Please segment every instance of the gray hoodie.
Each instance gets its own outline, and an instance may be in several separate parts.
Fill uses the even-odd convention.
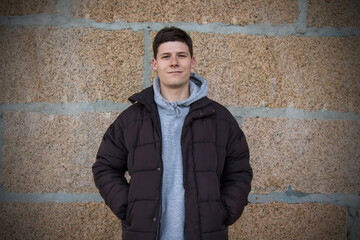
[[[154,98],[158,108],[160,117],[162,133],[162,157],[163,163],[162,204],[160,238],[162,240],[170,239],[175,240],[183,240],[186,238],[184,230],[185,208],[183,181],[183,163],[181,149],[181,136],[184,120],[188,113],[192,103],[208,95],[208,85],[205,79],[192,72],[189,80],[190,90],[190,96],[182,102],[170,102],[163,98],[160,92],[160,85],[158,76],[154,80],[153,86],[155,94]]]

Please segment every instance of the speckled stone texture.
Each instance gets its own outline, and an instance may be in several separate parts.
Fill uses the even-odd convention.
[[[93,0],[83,0],[79,1],[73,1],[72,6],[73,16],[77,18],[85,18],[101,22],[112,22],[116,21],[137,22],[162,22],[166,23],[177,22],[194,22],[202,24],[217,22],[238,25],[243,25],[268,22],[273,24],[288,23],[294,23],[297,16],[297,1],[288,0],[280,1],[263,0],[257,1],[252,1],[244,0],[238,1],[234,0],[216,1],[217,0],[172,1],[154,0],[152,1],[142,0],[120,1],[114,0],[99,1]]]
[[[307,22],[308,26],[313,27],[360,27],[360,1],[356,0],[344,0],[340,1],[336,0],[308,0],[308,13]]]
[[[5,191],[20,192],[62,192],[75,193],[98,192],[94,185],[91,167],[96,159],[96,154],[103,136],[106,130],[119,114],[114,112],[112,113],[82,113],[78,115],[59,115],[36,113],[4,113],[5,126],[4,143],[2,154],[2,178],[1,182]]]
[[[346,239],[347,230],[346,223],[346,208],[333,205],[311,203],[313,204],[297,204],[275,203],[269,203],[267,204],[251,204],[245,208],[243,215],[236,223],[229,228],[229,240],[270,239],[295,239],[299,240],[318,239],[336,240],[341,239]]]
[[[0,16],[24,15],[35,14],[55,14],[56,12],[56,0],[30,0],[32,1],[26,0],[1,0],[0,3]]]
[[[8,28],[0,27],[0,74],[0,103],[57,102],[94,102],[100,100],[107,100],[115,102],[127,102],[127,98],[137,91],[141,90],[143,82],[142,78],[143,68],[144,42],[142,33],[125,30],[119,31],[108,31],[86,28],[73,28],[65,29],[53,27],[22,27]]]
[[[360,184],[360,150],[360,122],[346,121],[302,120],[285,119],[281,118],[274,119],[264,118],[246,118],[242,126],[249,144],[251,156],[251,163],[254,170],[253,193],[266,193],[274,191],[283,191],[287,189],[290,184],[294,190],[309,193],[332,193],[336,192],[343,193],[359,194]]]
[[[290,107],[313,111],[324,110],[360,113],[360,86],[357,81],[360,74],[360,38],[350,37],[281,37],[247,36],[239,34],[224,35],[192,32],[194,44],[194,54],[197,64],[195,71],[207,79],[210,86],[209,96],[223,104],[244,107],[258,107],[262,105],[266,107],[277,108],[285,108]]]
[[[67,239],[116,240],[121,240],[121,223],[105,205],[104,203],[10,203],[2,202],[0,205],[0,239],[13,240],[24,239],[28,240],[33,239],[50,239],[54,240],[63,239]]]

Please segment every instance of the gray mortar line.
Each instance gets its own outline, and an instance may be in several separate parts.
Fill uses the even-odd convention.
[[[118,103],[107,101],[97,101],[99,102],[87,103],[89,102],[71,103],[36,103],[12,104],[6,103],[0,105],[0,113],[9,112],[36,112],[52,114],[77,115],[78,115],[82,112],[109,112],[113,111],[117,112],[121,112],[130,106],[130,103],[126,104],[127,103]]]
[[[290,36],[294,35],[311,37],[316,36],[326,36],[330,37],[347,36],[356,36],[360,37],[360,28],[316,28],[314,27],[305,29],[306,24],[304,19],[306,14],[306,5],[303,0],[299,0],[299,7],[300,13],[294,25],[287,23],[276,25],[269,23],[262,23],[243,26],[235,25],[231,25],[223,23],[211,23],[205,24],[193,23],[175,22],[170,24],[166,23],[149,22],[141,23],[129,23],[125,21],[116,21],[112,23],[97,22],[93,20],[56,15],[40,14],[21,16],[4,16],[0,17],[0,25],[9,26],[54,26],[66,28],[75,27],[82,27],[95,28],[105,30],[119,30],[130,29],[134,31],[153,30],[157,31],[166,26],[174,26],[182,28],[186,31],[190,31],[207,33],[224,34],[226,35],[234,33],[248,35],[273,36]]]
[[[70,0],[57,0],[56,3],[57,11],[57,15],[68,17],[72,17],[72,9],[71,11],[72,1]]]
[[[243,121],[244,123],[244,118],[240,116],[234,116],[236,121],[237,121],[237,122],[240,128],[241,126],[242,128]]]
[[[351,36],[360,37],[360,29],[359,27],[355,27],[351,28],[351,27],[346,28],[340,27],[339,28],[333,27],[326,27],[322,28],[314,27],[308,27],[305,36],[312,37],[318,37],[322,36],[329,37],[346,37]]]
[[[360,121],[360,115],[352,112],[348,112],[330,111],[322,110],[313,112],[307,111],[300,109],[295,109],[290,107],[288,108],[275,108],[261,107],[257,108],[253,107],[242,108],[230,106],[227,106],[228,110],[235,116],[239,116],[243,118],[249,117],[250,118],[277,118],[281,117],[289,119],[306,119],[329,120],[341,120]]]
[[[151,85],[151,81],[150,81],[152,69],[151,64],[152,57],[151,46],[152,40],[151,42],[150,30],[146,29],[147,30],[143,30],[144,42],[144,47],[143,66],[143,90]]]
[[[278,192],[274,192],[267,194],[249,194],[249,202],[254,203],[262,203],[279,202],[295,204],[304,203],[313,203],[330,204],[347,207],[354,208],[360,208],[360,196],[355,194],[335,193],[328,194],[322,193],[304,193],[292,190],[290,185],[287,191]]]
[[[359,217],[357,213],[357,209],[353,208],[348,208],[348,212],[347,219],[346,218],[347,225],[348,239],[353,240],[358,240],[360,236],[358,236],[359,230],[358,231],[359,221]]]
[[[311,203],[331,204],[355,209],[360,207],[360,196],[353,194],[344,194],[340,193],[326,194],[311,194],[298,192],[288,189],[287,191],[279,192],[274,192],[267,194],[254,194],[250,193],[249,198],[249,202],[255,204],[263,204],[273,202],[279,202],[292,204]],[[53,193],[22,193],[8,192],[0,189],[0,202],[99,202],[103,201],[102,197],[98,194],[92,193],[65,193],[61,192]]]
[[[3,151],[4,141],[5,127],[4,118],[4,114],[0,113],[0,192],[2,188],[2,159]]]
[[[147,23],[127,23],[123,21],[119,22],[109,23],[102,23],[91,20],[76,18],[65,16],[58,15],[40,14],[32,14],[34,15],[16,16],[0,16],[0,25],[12,27],[23,26],[53,26],[65,28],[77,27],[79,28],[84,27],[95,28],[105,30],[116,30],[131,29],[136,32],[137,31],[141,31],[147,27]]]
[[[336,120],[351,121],[360,121],[360,114],[349,112],[330,111],[322,110],[313,112],[307,111],[301,109],[287,108],[250,107],[244,108],[231,106],[227,106],[227,108],[235,117],[240,125],[242,124],[244,118],[275,118],[298,119]],[[99,101],[91,103],[86,102],[72,103],[22,103],[12,104],[8,103],[0,104],[0,113],[11,112],[36,112],[52,114],[78,115],[82,112],[109,112],[113,111],[118,112],[122,112],[132,104],[128,103],[116,103],[108,101]]]
[[[308,9],[307,0],[298,0],[298,15],[294,25],[295,25],[295,29],[297,33],[302,34],[306,33],[307,29],[307,17]]]
[[[8,192],[0,189],[0,202],[24,202],[28,203],[35,202],[101,202],[103,201],[102,197],[98,194],[88,193],[64,193],[60,192],[54,193],[22,193]]]
[[[285,23],[277,25],[276,26],[270,23],[264,23],[254,24],[243,26],[235,25],[231,25],[223,23],[211,23],[205,24],[191,23],[187,23],[176,22],[169,24],[165,24],[162,26],[156,26],[157,28],[153,30],[159,30],[163,27],[169,25],[181,28],[188,32],[200,32],[205,33],[224,34],[226,35],[235,33],[247,35],[252,35],[273,36],[286,36],[295,35],[296,33],[294,26],[290,24]]]

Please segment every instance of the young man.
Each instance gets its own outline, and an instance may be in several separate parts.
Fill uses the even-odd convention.
[[[129,98],[133,105],[123,112],[107,130],[102,140],[93,169],[95,183],[106,203],[118,218],[122,220],[122,228],[123,240],[211,240],[221,240],[228,239],[227,226],[231,225],[239,218],[248,202],[247,198],[251,188],[252,172],[249,162],[249,151],[245,137],[234,118],[225,107],[207,98],[208,86],[205,79],[191,72],[195,65],[191,39],[187,33],[175,27],[160,30],[153,41],[154,58],[151,65],[158,75],[154,80],[153,85]],[[128,184],[124,176],[127,170],[132,178]]]

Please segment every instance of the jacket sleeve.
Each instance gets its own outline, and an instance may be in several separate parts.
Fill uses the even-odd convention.
[[[93,164],[92,169],[95,184],[106,204],[119,219],[124,220],[127,204],[127,198],[129,185],[124,175],[127,170],[127,150],[125,146],[122,127],[121,129],[118,118],[108,129],[104,135],[97,154],[95,163]]]
[[[251,190],[251,183],[253,175],[252,169],[249,162],[249,148],[244,134],[237,124],[233,124],[231,128],[226,151],[226,157],[223,172],[221,178],[221,199],[227,211],[228,217],[224,224],[230,225],[236,222],[240,217],[244,209],[248,202],[248,195]]]

